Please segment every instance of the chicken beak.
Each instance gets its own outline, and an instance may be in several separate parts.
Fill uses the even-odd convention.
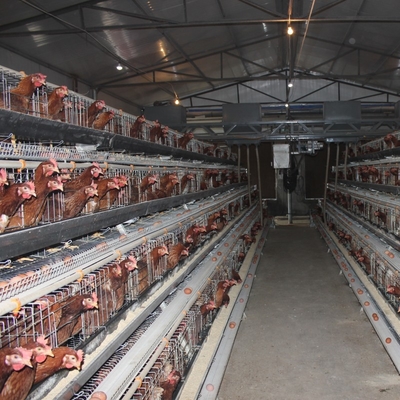
[[[54,357],[54,354],[50,348],[46,353],[46,355],[50,357]]]
[[[32,368],[33,368],[32,364],[30,359],[24,358],[23,360],[23,364],[24,364],[29,367]]]

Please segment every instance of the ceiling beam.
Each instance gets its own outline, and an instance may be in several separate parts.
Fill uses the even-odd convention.
[[[370,49],[366,47],[350,45],[351,44],[336,42],[332,40],[324,39],[321,37],[316,37],[308,35],[307,38],[310,39],[314,40],[318,42],[334,45],[338,46],[342,46],[346,48],[351,48],[357,50],[363,51],[368,53],[385,56],[388,54],[381,51],[379,51],[374,49]],[[397,60],[400,60],[400,56],[398,56],[392,55],[392,59],[393,58]]]
[[[321,7],[313,12],[312,15],[313,16],[317,15],[326,11],[348,0],[339,0],[328,4],[325,6]],[[306,17],[305,15],[304,18]]]
[[[233,29],[229,26],[227,29],[232,40],[234,44],[238,43],[238,42],[237,38]],[[220,10],[223,19],[226,19],[226,15],[223,7],[221,3],[221,0],[216,0]],[[246,64],[242,58],[240,58],[243,68],[246,72],[247,75],[250,75],[250,72]],[[221,64],[221,75],[222,77],[223,66],[222,61]],[[240,47],[236,50],[242,55]]]
[[[241,57],[231,53],[230,51],[225,51],[224,54],[226,54],[230,56],[231,57],[240,59],[245,61],[245,62],[255,66],[276,75],[283,77],[285,77],[285,75],[273,69],[269,68],[265,66],[255,62],[247,59],[248,58]],[[249,76],[251,76],[250,73]]]
[[[337,53],[337,56],[333,62],[328,72],[329,73],[331,73],[335,66],[337,61],[340,54],[343,49],[343,46],[346,40],[352,31],[354,27],[355,22],[352,22],[349,27],[348,27],[344,36],[340,47]],[[356,15],[358,16],[360,13],[365,3],[365,0],[361,0],[361,2],[358,8]]]
[[[379,65],[375,68],[374,73],[371,73],[363,82],[364,84],[368,84],[372,79],[375,76],[379,74],[385,73],[387,71],[392,71],[398,69],[399,69],[399,67],[384,71],[383,72],[381,71],[385,64],[394,54],[398,52],[400,48],[400,44],[397,44],[393,50],[391,52],[384,56],[382,56]]]
[[[310,68],[307,68],[307,71],[317,71],[319,67],[323,67],[322,66],[337,60],[338,58],[342,58],[358,50],[359,49],[349,49],[348,51],[339,55],[337,55],[314,66]]]
[[[323,90],[337,83],[335,82],[329,82],[329,83],[321,87],[306,94],[295,99],[291,101],[293,103],[298,102],[303,99],[313,94]]]
[[[46,13],[41,13],[33,17],[27,18],[10,23],[6,24],[0,26],[0,32],[20,27],[26,27],[28,24],[41,21],[50,18]],[[71,6],[65,7],[51,11],[51,15],[52,14],[56,16],[75,11],[88,6],[103,2],[105,0],[88,0],[90,1],[85,1],[78,4]],[[30,6],[34,5],[27,1],[23,1],[27,6],[32,7]]]
[[[172,23],[144,24],[131,24],[90,27],[85,30],[86,33],[95,33],[107,31],[142,30],[167,29],[182,29],[208,27],[221,26],[237,26],[267,24],[287,24],[290,20],[286,18],[284,19],[272,19],[230,20],[230,19],[214,21],[203,21]],[[348,17],[344,16],[337,18],[312,18],[309,23],[316,24],[367,24],[372,23],[377,24],[400,24],[400,17],[367,17],[363,16],[353,17]],[[0,36],[5,38],[12,37],[20,37],[40,35],[68,35],[82,32],[78,27],[74,29],[53,29],[47,30],[2,32]],[[290,23],[299,23],[303,24],[309,21],[307,18],[292,18]]]
[[[250,6],[260,11],[275,17],[280,18],[286,18],[286,15],[280,12],[275,12],[270,10],[251,1],[247,0],[237,0],[240,2]]]
[[[169,60],[170,61],[152,65],[147,68],[143,68],[140,72],[135,69],[132,70],[136,72],[133,74],[128,74],[123,77],[119,78],[115,78],[108,80],[104,80],[95,84],[97,85],[106,85],[110,83],[121,82],[144,75],[159,71],[164,68],[168,68],[171,67],[171,63],[175,68],[187,62],[186,60],[179,61],[175,59]],[[280,37],[282,35],[277,35],[266,38],[264,35],[262,39],[258,39],[246,42],[240,45],[235,44],[224,47],[217,50],[213,50],[208,52],[201,52],[199,55],[195,54],[191,54],[191,59],[195,61],[198,60],[214,56],[219,55],[223,52],[230,51],[243,47],[252,46],[274,40]]]
[[[271,95],[271,94],[265,92],[245,84],[246,83],[241,83],[238,85],[245,87],[250,90],[263,95],[272,99],[280,103],[283,103],[284,100]]]
[[[125,17],[137,18],[138,19],[162,23],[167,23],[171,24],[175,23],[175,21],[163,18],[159,18],[151,16],[146,13],[142,14],[135,13],[131,13],[110,8],[104,7],[95,6],[91,5],[93,6],[86,6],[85,8],[102,12],[107,12],[112,13],[117,15],[121,15]]]

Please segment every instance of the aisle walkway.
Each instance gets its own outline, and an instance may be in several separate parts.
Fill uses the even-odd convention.
[[[360,304],[347,284],[331,254],[327,254],[327,248],[316,229],[305,226],[278,226],[269,232],[246,311],[246,318],[241,324],[217,400],[400,400],[400,377],[365,315],[360,312]]]

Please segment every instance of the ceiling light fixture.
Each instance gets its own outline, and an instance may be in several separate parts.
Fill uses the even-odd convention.
[[[116,67],[117,70],[121,71],[123,69],[123,65],[122,67],[121,63],[118,63],[118,65]]]
[[[176,105],[179,105],[180,103],[180,101],[178,97],[176,97],[174,101],[175,106]]]
[[[290,25],[287,30],[287,34],[289,35],[293,35],[294,31],[292,27]]]
[[[292,88],[293,87],[293,83],[291,82],[289,82],[288,85],[289,88]]]

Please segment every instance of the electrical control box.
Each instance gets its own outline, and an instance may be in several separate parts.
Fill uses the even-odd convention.
[[[275,169],[279,169],[290,168],[290,145],[288,144],[273,144],[273,166]]]

